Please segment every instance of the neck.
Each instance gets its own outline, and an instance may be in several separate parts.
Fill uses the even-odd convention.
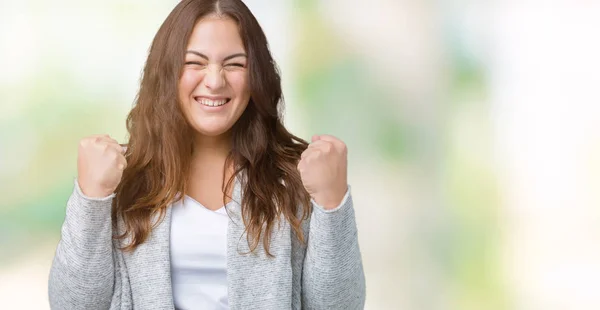
[[[218,136],[203,136],[197,135],[194,142],[194,152],[192,156],[192,175],[204,171],[215,171],[215,169],[222,171],[225,161],[225,160],[231,149],[231,139],[229,133]]]
[[[230,135],[227,133],[219,136],[206,136],[196,135],[194,143],[194,152],[193,156],[194,160],[199,159],[206,157],[213,158],[218,157],[225,158],[228,154],[231,149],[231,142]]]
[[[224,189],[227,195],[231,195],[232,186],[226,189],[221,188],[229,179],[233,173],[232,166],[225,167],[226,158],[231,150],[231,140],[228,134],[215,137],[199,136],[195,137],[191,166],[188,172],[187,194],[192,196],[210,200],[211,199],[206,197],[214,197],[214,194]]]

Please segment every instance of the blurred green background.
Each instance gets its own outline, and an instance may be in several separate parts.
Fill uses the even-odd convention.
[[[596,91],[600,81],[600,41],[596,33],[600,26],[600,6],[592,2],[556,3],[464,0],[460,1],[247,0],[266,33],[273,53],[282,71],[286,106],[286,126],[308,141],[312,134],[327,133],[341,137],[349,147],[349,167],[367,281],[367,309],[600,309],[600,208],[600,94]],[[126,137],[125,118],[132,105],[151,39],[177,1],[0,1],[0,198],[0,304],[11,309],[47,309],[47,276],[76,174],[77,141],[83,136],[106,132],[121,141]]]

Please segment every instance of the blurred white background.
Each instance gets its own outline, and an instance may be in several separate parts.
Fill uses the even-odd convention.
[[[332,133],[347,142],[350,152],[350,179],[356,206],[360,240],[367,280],[367,309],[600,309],[600,99],[600,3],[596,1],[436,1],[246,0],[269,37],[271,49],[282,70],[286,105],[286,125],[306,140],[314,133]],[[12,309],[47,309],[47,278],[75,173],[76,144],[82,136],[106,132],[122,140],[126,137],[124,121],[136,93],[140,75],[152,37],[177,1],[16,1],[0,0],[0,241],[0,306]]]

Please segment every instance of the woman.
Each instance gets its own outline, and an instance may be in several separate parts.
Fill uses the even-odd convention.
[[[364,306],[365,284],[352,202],[346,177],[346,149],[343,141],[328,135],[314,136],[310,144],[291,134],[283,126],[279,112],[282,104],[280,79],[261,28],[247,7],[240,0],[183,0],[169,15],[154,38],[145,67],[137,100],[126,121],[130,137],[126,149],[105,134],[81,139],[78,153],[78,177],[67,205],[66,216],[49,279],[49,298],[53,309],[359,309]]]

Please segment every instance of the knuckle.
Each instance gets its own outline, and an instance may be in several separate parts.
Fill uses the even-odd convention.
[[[110,148],[108,144],[99,144],[99,147],[102,152],[102,153],[106,155],[106,154],[110,153]]]
[[[108,158],[112,159],[113,160],[117,160],[119,158],[119,154],[116,153],[118,152],[115,152],[112,148],[108,148],[108,146],[107,145]]]

